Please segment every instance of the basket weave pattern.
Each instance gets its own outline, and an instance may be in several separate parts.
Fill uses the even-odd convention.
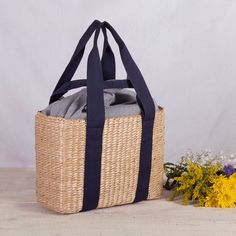
[[[44,206],[55,211],[63,213],[72,213],[79,212],[82,208],[83,200],[84,170],[86,131],[86,121],[81,119],[74,120],[58,117],[46,116],[39,112],[36,115],[36,124],[35,128],[36,138],[36,178],[37,200]],[[103,134],[103,140],[101,166],[101,175],[99,203],[97,208],[101,208],[124,204],[132,203],[135,197],[138,179],[142,126],[141,115],[106,119]],[[153,132],[152,168],[150,178],[148,199],[154,199],[160,197],[162,192],[163,160],[164,138],[164,112],[162,110],[156,113]]]

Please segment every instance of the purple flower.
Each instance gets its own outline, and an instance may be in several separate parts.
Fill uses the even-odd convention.
[[[227,176],[228,177],[234,173],[236,172],[236,169],[230,164],[226,165],[225,165],[223,169],[223,174]]]

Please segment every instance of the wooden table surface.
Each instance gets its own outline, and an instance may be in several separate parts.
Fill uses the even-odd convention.
[[[191,206],[183,206],[178,203],[166,201],[166,196],[159,200],[146,201],[139,203],[129,205],[91,211],[83,213],[64,215],[57,214],[43,208],[35,201],[35,187],[34,170],[26,169],[0,169],[0,236],[38,236],[57,236],[64,235],[71,236],[110,235],[108,236],[123,235],[128,236],[159,235],[163,236],[168,235],[185,235],[192,236],[197,235],[201,236],[205,235],[212,236],[222,235],[227,236],[236,235],[236,209],[227,209],[199,208]]]

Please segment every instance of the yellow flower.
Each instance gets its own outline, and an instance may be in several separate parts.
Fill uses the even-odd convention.
[[[203,166],[198,163],[190,161],[188,161],[187,164],[187,170],[179,177],[175,177],[176,182],[177,180],[178,186],[172,198],[170,199],[174,199],[177,196],[181,194],[182,194],[182,200],[183,204],[188,204],[190,200],[191,201],[197,201],[199,206],[204,206],[206,197],[207,196],[213,181],[217,175],[217,171],[219,170],[219,166],[215,165],[207,166]]]
[[[236,173],[235,173],[229,177],[228,178],[222,175],[218,176],[212,181],[213,185],[211,190],[206,197],[205,206],[208,207],[218,207],[225,208],[236,207],[235,202],[236,204]]]

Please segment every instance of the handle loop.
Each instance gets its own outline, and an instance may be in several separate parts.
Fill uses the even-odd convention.
[[[139,104],[144,114],[143,115],[144,120],[154,120],[155,116],[155,105],[152,98],[148,88],[140,71],[130,54],[125,44],[119,35],[115,30],[107,21],[103,22],[104,27],[108,29],[110,31],[118,45],[122,61],[124,66],[127,73],[128,78],[131,82],[137,94]]]
[[[72,78],[81,61],[82,58],[85,50],[85,46],[95,30],[101,25],[101,21],[95,20],[88,28],[81,38],[73,54],[69,63],[64,71],[55,88],[53,92],[53,93],[57,90],[67,82],[69,82]],[[104,39],[103,54],[102,58],[103,68],[103,72],[104,80],[114,79],[115,77],[115,58],[112,50],[108,42],[107,34],[105,29],[103,29]],[[56,95],[52,95],[50,99],[49,104],[50,104],[58,100],[64,94],[58,94]]]
[[[97,43],[101,28],[104,33],[107,28],[111,33],[119,47],[122,62],[127,73],[127,77],[137,94],[137,100],[141,109],[142,113],[142,119],[145,121],[154,120],[155,116],[155,106],[153,100],[145,82],[141,73],[131,56],[125,44],[121,38],[111,25],[107,22],[102,23],[98,21],[94,21],[82,37],[78,45],[78,47],[73,55],[71,60],[58,83],[50,100],[50,103],[57,100],[63,95],[58,92],[63,84],[70,81],[76,70],[82,57],[85,46],[87,42],[96,29],[94,38],[93,47],[88,57],[87,68],[87,108],[88,106],[87,115],[87,125],[90,127],[103,127],[105,118],[104,103],[103,93],[104,85],[102,63],[100,60],[98,48]],[[104,35],[106,43],[108,42],[106,32]],[[111,50],[110,46],[107,47]]]
[[[120,52],[122,61],[124,66],[127,73],[128,78],[136,91],[139,104],[141,108],[142,112],[142,119],[145,121],[153,121],[155,117],[155,106],[153,100],[140,71],[131,56],[126,46],[123,41],[118,34],[110,24],[104,21],[97,29],[95,33],[93,47],[90,53],[88,58],[87,71],[87,108],[88,106],[87,115],[87,123],[88,127],[96,128],[103,127],[105,119],[104,103],[103,90],[104,89],[103,85],[102,68],[99,56],[99,50],[98,52],[97,42],[101,27],[103,26],[109,30],[113,36],[119,47]]]

